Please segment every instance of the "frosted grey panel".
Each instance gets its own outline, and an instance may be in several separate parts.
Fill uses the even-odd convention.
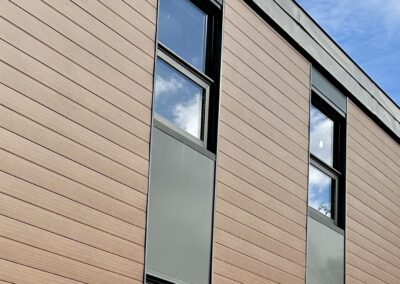
[[[307,284],[340,284],[344,283],[344,236],[317,221],[312,218],[308,217],[307,244],[307,276],[306,274]]]
[[[312,85],[320,91],[327,99],[333,103],[341,110],[345,113],[347,112],[347,106],[346,97],[331,83],[318,71],[313,66],[312,71]]]
[[[214,175],[214,161],[189,147],[156,128],[153,128],[149,198],[148,219],[146,272],[175,283],[208,284],[210,279],[211,245],[213,209]]]

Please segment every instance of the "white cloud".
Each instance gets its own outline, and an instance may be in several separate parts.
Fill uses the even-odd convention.
[[[183,81],[178,78],[174,77],[170,79],[167,80],[161,76],[157,75],[156,78],[156,87],[155,85],[156,90],[155,94],[157,97],[162,95],[165,94],[174,94],[179,90],[183,88]]]
[[[173,112],[174,117],[174,122],[180,127],[195,137],[199,138],[201,133],[201,116],[202,108],[201,93],[194,95],[193,99],[187,102],[176,105]]]
[[[367,71],[370,76],[396,100],[400,103],[400,85],[398,80],[400,73],[400,0],[297,0],[305,9],[334,39],[361,67]]]
[[[311,109],[311,134],[310,132],[311,139],[311,143],[310,147],[312,153],[320,158],[329,164],[332,164],[333,154],[332,152],[333,150],[332,140],[333,136],[333,122],[329,119],[323,114],[315,108],[313,106]]]

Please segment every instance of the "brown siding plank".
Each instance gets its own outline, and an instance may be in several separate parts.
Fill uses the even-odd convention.
[[[121,0],[125,3],[144,16],[151,22],[155,24],[156,24],[156,15],[157,15],[155,7],[153,6],[145,0]],[[155,4],[158,1],[154,1]]]
[[[45,3],[73,22],[92,35],[100,40],[105,44],[109,46],[135,64],[152,74],[153,73],[154,55],[149,55],[141,50],[139,48],[111,29],[106,25],[79,7],[69,0],[44,0]],[[156,18],[156,10],[148,4],[151,10],[147,16]],[[138,3],[144,0],[138,0],[135,4],[135,8],[138,8]]]
[[[289,118],[292,117],[297,119],[297,123],[301,123],[304,124],[308,117],[306,111],[301,108],[288,98],[284,96],[271,86],[272,85],[266,84],[261,87],[254,84],[248,78],[231,66],[229,62],[222,62],[223,70],[222,79],[223,85],[227,81],[231,83],[241,90],[248,94],[251,97],[255,98],[259,102],[264,104],[270,107],[273,112],[277,105],[279,109],[279,107],[285,110],[285,111],[289,116]],[[292,123],[289,124],[293,125]]]
[[[61,74],[72,81],[111,103],[145,123],[149,123],[150,119],[150,106],[143,105],[118,89],[102,80],[75,63],[33,38],[29,35],[8,22],[2,18],[0,21],[0,31],[3,39],[0,43],[0,48],[5,51],[1,53],[5,61],[13,60],[11,54],[16,52],[15,50],[16,46],[20,50]],[[151,98],[151,92],[146,90],[143,95]]]
[[[146,196],[142,194],[136,194],[133,190],[131,194],[134,196],[135,205],[131,206],[125,203],[89,187],[60,175],[33,163],[3,150],[0,150],[0,156],[2,163],[0,163],[0,170],[21,179],[62,196],[80,203],[83,205],[93,208],[100,212],[107,214],[124,221],[128,223],[132,223],[132,218],[138,210],[145,211],[146,207]]]
[[[127,59],[86,31],[61,15],[42,2],[29,1],[29,5],[23,1],[14,0],[19,6],[44,23],[40,26],[39,22],[33,19],[29,21],[29,25],[19,22],[14,22],[22,29],[72,60],[80,64],[104,80],[119,87],[125,92],[129,94],[131,90],[135,90],[137,85],[151,91],[152,89],[152,79],[151,72],[143,70],[135,63]],[[151,99],[147,96],[142,98],[138,96],[143,92],[136,92],[134,98],[147,105]],[[154,25],[151,32],[155,33]],[[36,29],[42,32],[37,34]],[[45,33],[46,37],[41,36]],[[18,16],[11,14],[10,16]],[[18,10],[13,12],[18,13]]]
[[[289,138],[302,144],[307,142],[308,129],[304,128],[302,134],[296,129],[292,126],[288,124],[284,121],[280,119],[270,111],[271,106],[265,107],[259,103],[254,100],[244,92],[241,91],[237,88],[233,87],[229,89],[229,83],[227,87],[228,88],[224,88],[224,92],[231,98],[239,102],[244,106],[252,111],[262,118],[264,121],[268,122],[272,125],[280,125],[279,130]],[[228,105],[228,101],[225,101],[224,105]]]
[[[297,250],[301,252],[305,251],[305,247],[306,245],[304,240],[302,240],[275,227],[270,225],[263,220],[257,217],[238,207],[231,204],[220,198],[217,198],[216,204],[216,208],[217,212],[236,220],[243,224],[248,224],[249,227],[261,233]]]
[[[306,203],[305,198],[301,199],[291,193],[284,190],[266,178],[260,175],[226,155],[222,152],[219,152],[218,166],[221,167],[245,181],[258,188],[266,192],[272,196],[296,209],[300,212],[306,213],[307,207]]]
[[[11,4],[4,10],[2,16],[8,20],[14,25],[26,33],[25,38],[19,39],[24,42],[16,45],[25,50],[34,55],[37,51],[36,46],[54,53],[61,58],[85,70],[90,77],[99,84],[109,89],[113,89],[120,92],[136,101],[144,106],[150,107],[151,103],[152,78],[150,74],[141,69],[136,65],[122,57],[106,46],[90,52],[85,49],[73,41],[53,29],[57,28],[63,33],[65,28],[67,35],[69,30],[73,31],[72,37],[79,36],[79,43],[83,44],[92,38],[90,34],[85,33],[80,36],[81,29],[77,26],[62,18],[53,10],[41,2],[31,3],[35,1],[21,4],[29,12],[42,18],[44,17],[41,13],[45,14],[47,18],[41,20],[46,23],[49,18],[53,20],[48,23],[52,28],[28,14],[18,7]],[[143,83],[139,83],[132,80],[129,76],[137,76],[143,77]],[[97,40],[93,43],[90,43],[90,49],[95,49],[103,43]],[[8,41],[15,41],[6,31],[3,38]],[[117,68],[106,62],[110,60],[117,61],[113,63]],[[30,37],[36,41],[28,46]],[[124,69],[130,67],[123,73],[117,69]],[[101,54],[102,59],[94,55]],[[58,26],[62,24],[62,31]]]
[[[224,93],[222,99],[222,107],[234,113],[240,114],[241,118],[247,121],[252,123],[253,127],[268,137],[276,143],[280,145],[303,161],[307,158],[307,147],[303,140],[298,142],[289,138],[280,131],[276,129],[269,123],[265,121],[258,116],[250,110]]]
[[[264,39],[263,35],[261,34],[244,20],[228,5],[226,5],[226,13],[231,13],[233,17],[225,22],[224,31],[236,39],[240,39],[238,43],[247,42],[252,44],[242,44],[246,49],[255,56],[261,59],[260,61],[266,65],[279,76],[288,80],[294,86],[298,86],[302,89],[307,88],[309,82],[309,78],[306,72],[297,67],[288,57],[284,55],[269,41]]]
[[[352,276],[363,283],[377,283],[384,284],[385,282],[371,275],[364,271],[359,269],[356,267],[352,265],[347,264],[346,266],[346,270],[347,274],[348,275]]]
[[[233,265],[240,267],[253,273],[259,276],[266,278],[267,280],[276,279],[276,282],[281,283],[294,283],[292,284],[300,283],[304,283],[304,279],[293,276],[250,257],[235,251],[219,244],[215,244],[215,257],[221,260],[223,260]]]
[[[0,186],[0,192],[30,204],[57,214],[83,224],[132,242],[139,242],[140,240],[137,236],[143,235],[143,229],[137,227],[133,225],[110,216],[88,207],[55,194],[3,172],[0,172],[0,178],[2,182]],[[144,256],[141,245],[137,245],[135,254],[131,257],[138,262],[143,263]],[[63,203],[63,207],[58,205]]]
[[[393,158],[395,163],[400,166],[400,154],[398,150],[398,143],[389,136],[384,130],[377,126],[375,122],[358,108],[353,102],[349,102],[349,112],[353,113],[348,118],[348,123],[352,125],[359,131],[363,133],[372,142],[385,152],[390,153],[389,158]]]
[[[221,146],[221,151],[225,154],[238,161],[241,161],[243,165],[251,169],[258,174],[262,176],[268,176],[272,182],[303,200],[307,199],[306,198],[306,188],[303,186],[307,183],[305,177],[303,183],[296,183],[281,173],[273,169],[269,166],[260,161],[222,137],[220,137],[219,143]]]
[[[291,64],[295,65],[302,69],[304,73],[309,74],[310,70],[310,63],[304,58],[300,54],[296,49],[289,44],[259,16],[256,12],[251,9],[242,1],[230,1],[226,3],[227,11],[230,7],[239,15],[242,17],[235,17],[239,26],[243,26],[247,25],[241,20],[244,19],[255,29],[267,40],[279,51],[291,60]],[[279,62],[285,62],[284,58],[280,57],[278,52],[273,56],[279,59]],[[269,46],[266,46],[266,49],[274,49]]]
[[[237,220],[228,217],[218,212],[215,219],[215,226],[220,229],[226,232],[238,237],[273,253],[277,255],[290,260],[304,267],[305,263],[305,254],[286,245],[251,228],[246,224],[241,223]]]
[[[24,265],[30,264],[34,268],[42,270],[83,282],[102,283],[106,284],[115,282],[123,284],[132,284],[140,283],[139,278],[141,281],[140,272],[133,270],[135,274],[133,274],[137,279],[130,278],[114,273],[67,258],[30,246],[1,237],[0,240],[0,248],[3,258],[7,260],[20,263]]]
[[[395,255],[391,252],[387,251],[381,247],[377,244],[371,241],[364,236],[359,233],[348,228],[347,231],[347,239],[352,242],[363,248],[363,249],[372,253],[383,260],[385,260],[397,267],[400,268],[400,257]]]
[[[309,92],[306,86],[299,82],[289,74],[280,74],[279,69],[274,65],[278,65],[281,69],[283,67],[274,61],[272,61],[268,58],[262,58],[262,54],[255,53],[254,55],[249,49],[253,46],[251,41],[247,38],[238,30],[231,37],[229,31],[230,21],[226,21],[227,29],[225,29],[224,42],[224,48],[248,64],[249,67],[281,92],[286,95],[299,95],[299,100],[308,100]]]
[[[94,248],[83,244],[34,227],[0,215],[1,224],[0,227],[0,235],[23,244],[28,244],[36,248],[46,251],[84,263],[93,266],[131,278],[134,274],[134,271],[141,271],[142,265],[134,262]],[[135,277],[141,277],[137,273]]]
[[[1,193],[0,203],[1,205],[0,209],[1,215],[32,225],[55,234],[63,236],[68,238],[94,247],[102,250],[131,260],[137,252],[143,250],[144,248],[138,248],[138,245],[134,243],[93,228],[57,214],[19,200]],[[142,241],[140,244],[144,244],[144,229],[141,234],[142,235],[136,234],[136,238],[141,237]]]
[[[258,188],[239,178],[221,167],[220,166],[218,174],[218,181],[223,184],[239,192],[255,201],[260,203],[274,211],[304,227],[306,224],[306,220],[300,215],[298,211],[293,208],[290,204],[283,203],[283,202],[275,198],[264,190]]]
[[[0,258],[0,277],[9,281],[11,281],[6,283],[17,283],[32,284],[43,283],[66,284],[83,284],[83,282],[77,281],[60,276],[52,274],[23,265],[5,260]]]
[[[255,274],[249,272],[236,266],[234,266],[226,262],[222,261],[218,259],[215,259],[214,262],[215,270],[214,268],[215,274],[215,276],[219,275],[223,275],[224,276],[229,277],[238,281],[237,283],[244,283],[263,284],[267,284],[278,283],[262,277]],[[213,282],[216,283],[218,282]]]
[[[349,136],[348,142],[348,146],[350,147],[360,155],[369,159],[367,160],[374,161],[374,165],[379,165],[379,169],[380,168],[384,169],[384,171],[388,176],[390,178],[396,183],[400,183],[400,178],[398,174],[393,170],[398,167],[392,160],[388,158],[380,151],[379,146],[380,145],[376,146],[359,134],[358,131],[351,126],[349,126],[352,136]]]
[[[29,100],[17,93],[4,88],[0,84],[0,104],[8,106],[6,108],[1,106],[1,115],[2,119],[1,126],[30,140],[56,152],[69,157],[74,160],[82,164],[95,169],[120,181],[127,184],[131,183],[130,178],[135,179],[147,178],[148,172],[148,161],[141,157],[132,153],[125,151],[106,140],[71,122],[44,107]],[[120,157],[121,161],[115,160]],[[115,170],[111,170],[114,166]]]
[[[348,135],[347,162],[348,172],[347,176],[348,184],[347,210],[346,259],[347,274],[365,283],[396,283],[400,281],[400,239],[399,235],[400,229],[400,209],[399,204],[400,200],[399,183],[400,164],[398,161],[400,146],[362,111],[353,102],[348,103]]]
[[[111,11],[105,7],[99,2],[95,1],[80,1],[72,0],[73,3],[80,7],[85,11],[95,17],[100,21],[116,32],[122,36],[130,42],[140,48],[143,52],[149,54],[147,55],[154,56],[155,50],[154,39],[151,39],[142,33],[139,28],[133,26],[126,22]]]
[[[214,231],[216,243],[223,245],[245,255],[250,256],[255,259],[259,261],[283,271],[290,271],[290,274],[300,278],[304,280],[305,274],[305,268],[291,261],[276,255],[265,250],[238,237],[232,235],[223,231],[223,230],[218,229]]]
[[[280,87],[281,85],[277,83],[273,84],[269,82],[268,78],[266,78],[259,73],[260,71],[252,69],[253,66],[250,65],[250,61],[249,63],[243,61],[240,56],[240,53],[236,54],[230,50],[224,47],[224,54],[223,61],[242,74],[247,74],[247,78],[254,84],[259,88],[264,89],[266,85],[271,87],[274,91],[272,92],[280,95],[277,96],[285,96],[304,111],[308,111],[308,107],[307,100],[302,96],[301,96],[296,92],[285,85],[284,87]],[[296,97],[299,97],[299,99],[295,100]]]
[[[156,32],[155,23],[155,19],[152,21],[150,21],[140,13],[138,13],[134,8],[133,10],[131,6],[127,5],[125,1],[101,0],[98,1],[101,3],[119,17],[137,29],[151,39],[155,39],[155,30]],[[143,3],[140,1],[136,1],[137,2],[133,7],[137,7],[136,9],[143,9]],[[153,10],[151,14],[156,15]]]
[[[130,193],[133,189],[126,186],[85,167],[62,156],[48,150],[8,131],[0,127],[0,148],[5,149],[10,152],[34,162],[72,179],[103,192],[113,197],[129,204],[133,204],[134,202]],[[147,191],[147,180],[144,179],[138,182],[137,190],[144,193]]]
[[[225,14],[220,121],[218,145],[217,173],[215,230],[216,234],[214,259],[220,266],[216,265],[216,273],[238,280],[242,283],[304,283],[305,273],[308,156],[308,141],[310,64],[286,42],[243,1],[229,0],[224,2]]]
[[[217,194],[218,197],[230,203],[267,222],[270,224],[299,238],[305,240],[305,227],[297,224],[290,219],[286,218],[274,211],[269,209],[265,206],[251,199],[239,192],[234,190],[223,184],[219,182],[218,186],[219,186]]]
[[[0,2],[0,136],[0,235],[4,237],[0,241],[0,281],[17,283],[142,283],[144,268],[144,253],[151,115],[156,26],[156,1],[137,0],[134,6],[130,0],[93,2],[71,1],[14,1]]]
[[[354,254],[355,256],[359,257],[368,262],[373,264],[376,268],[380,269],[386,277],[390,278],[395,277],[392,279],[396,278],[400,278],[400,269],[396,267],[392,264],[389,262],[385,260],[380,258],[361,247],[351,241],[347,242],[346,250],[350,253]]]
[[[234,73],[237,71],[232,70],[227,64],[224,71],[225,77],[223,79],[224,91],[243,104],[250,103],[258,109],[261,109],[265,112],[269,112],[268,117],[275,117],[275,121],[279,120],[285,123],[291,128],[303,136],[308,137],[308,128],[306,123],[294,115],[290,110],[290,106],[283,104],[282,102],[276,101],[267,94],[261,90],[256,88],[248,83],[247,79],[242,76]],[[235,81],[237,77],[243,77]],[[240,83],[242,79],[244,82]],[[232,72],[232,75],[229,73]]]
[[[246,121],[246,119],[238,116],[233,112],[225,108],[221,108],[220,112],[221,114],[221,118],[220,122],[222,131],[224,126],[226,126],[247,137],[251,140],[256,144],[269,151],[275,156],[283,161],[288,164],[299,167],[301,169],[307,168],[307,164],[301,159],[292,153],[286,150],[284,146],[273,140],[273,137],[269,137],[267,133],[260,130],[253,125],[252,125],[251,121]]]
[[[9,57],[11,66],[6,63],[0,62],[1,76],[2,84],[22,94],[62,115],[70,120],[75,122],[122,147],[123,147],[148,159],[148,144],[145,142],[149,140],[150,127],[146,124],[129,115],[77,85],[70,82],[48,68],[36,62],[31,58],[21,53],[16,53]],[[28,77],[26,74],[30,76],[37,76],[38,79],[32,77]],[[13,67],[22,68],[18,70]]]

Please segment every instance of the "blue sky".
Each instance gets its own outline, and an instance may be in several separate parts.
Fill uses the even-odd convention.
[[[297,0],[302,6],[320,25],[350,56],[354,61],[358,63],[367,74],[400,106],[400,0]]]

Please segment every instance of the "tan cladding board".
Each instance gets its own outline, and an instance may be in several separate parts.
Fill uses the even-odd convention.
[[[0,106],[0,154],[1,158],[0,169],[0,236],[0,283],[142,283],[143,279],[149,149],[157,9],[157,1],[135,0],[68,1],[64,0],[28,1],[16,0],[12,1],[0,1]]]
[[[347,150],[347,190],[348,194],[347,203],[347,225],[346,266],[347,276],[352,278],[354,283],[358,281],[365,283],[400,283],[400,207],[399,203],[400,193],[400,166],[397,158],[400,153],[400,145],[394,140],[377,125],[359,108],[351,101],[348,105],[348,136],[349,144]]]
[[[215,228],[214,250],[214,278],[217,283],[271,283],[304,283],[305,277],[307,184],[308,164],[308,132],[310,85],[310,64],[283,39],[243,1],[235,0],[224,1],[225,17],[222,76],[222,82],[219,142],[218,148]]]

